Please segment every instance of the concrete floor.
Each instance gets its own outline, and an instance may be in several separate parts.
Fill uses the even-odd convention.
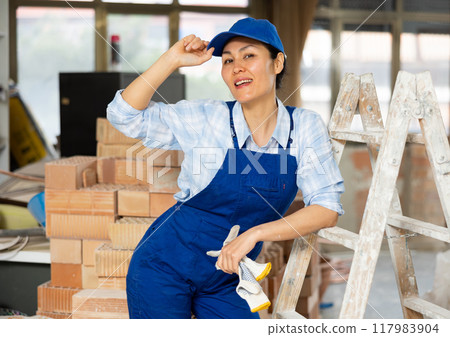
[[[399,319],[403,318],[399,297],[392,264],[389,251],[382,251],[378,260],[364,318],[375,319],[380,319],[384,318],[391,319]],[[437,252],[411,250],[420,297],[426,292],[431,290],[433,286]],[[338,318],[346,286],[346,282],[337,284],[330,284],[325,293],[322,299],[322,303],[334,303],[331,307],[321,310],[321,314],[322,318]],[[353,256],[348,254],[333,254],[333,257],[347,258]]]

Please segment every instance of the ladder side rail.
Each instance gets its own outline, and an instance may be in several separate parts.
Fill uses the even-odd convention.
[[[435,182],[446,222],[450,233],[450,148],[438,102],[432,83],[430,72],[428,71],[416,74],[418,98],[421,107],[415,111],[419,121],[425,140],[425,144]]]
[[[280,318],[284,317],[278,313],[294,312],[298,301],[308,265],[312,254],[312,248],[311,244],[315,244],[318,235],[312,232],[307,238],[306,242],[309,246],[305,247],[305,239],[302,237],[295,239],[289,258],[280,288],[272,314],[272,318]],[[339,92],[328,127],[329,130],[334,130],[338,128],[346,129],[350,127],[358,102],[360,77],[353,74],[346,74],[342,80]],[[334,141],[332,138],[333,152],[335,160],[339,164],[346,141]]]
[[[404,318],[423,318],[423,316],[404,306],[404,298],[413,295],[418,295],[418,290],[412,258],[409,249],[405,250],[407,237],[405,235],[407,231],[394,228],[387,226],[386,231],[388,237],[396,237],[394,242],[388,239],[388,243],[401,304]],[[361,91],[359,107],[363,127],[365,131],[379,131],[384,130],[382,116],[377,97],[376,90],[372,74],[368,74],[361,76]],[[396,214],[402,216],[401,205],[397,189],[395,189],[391,206],[391,210],[390,214]],[[368,144],[373,171],[375,171],[375,164],[378,157],[378,153],[379,147],[375,144]]]
[[[374,173],[362,221],[357,249],[356,249],[340,314],[340,318],[363,318],[381,245],[391,203],[395,190],[395,183],[397,179],[401,160],[405,147],[410,119],[409,109],[411,109],[415,101],[415,79],[413,75],[401,71],[398,75],[391,103],[385,131]]]
[[[298,300],[304,280],[316,241],[317,241],[317,234],[312,233],[304,237],[295,238],[291,251],[287,265],[285,270],[280,288],[273,311],[272,317],[276,319],[285,317],[280,313],[286,313],[295,312]]]

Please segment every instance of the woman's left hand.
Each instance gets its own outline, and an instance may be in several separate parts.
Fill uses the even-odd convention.
[[[228,244],[222,247],[221,252],[218,258],[217,262],[217,266],[226,273],[232,274],[233,273],[238,273],[239,263],[254,247],[258,241],[255,234],[252,230],[248,230],[237,237],[232,241]]]

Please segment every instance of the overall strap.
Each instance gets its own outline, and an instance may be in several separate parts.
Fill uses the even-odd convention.
[[[226,103],[229,109],[230,119],[230,126],[231,134],[233,139],[234,147],[235,149],[239,149],[236,132],[234,126],[233,116],[232,111],[236,101],[227,101]]]
[[[286,106],[286,108],[289,114],[290,118],[290,128],[288,140],[287,149],[289,149],[293,141],[291,135],[293,128],[293,113],[296,108],[297,107],[290,106]]]
[[[239,148],[238,145],[237,138],[234,126],[233,116],[232,111],[236,101],[227,101],[226,103],[229,109],[230,117],[230,127],[231,133],[233,140],[234,146],[237,150]],[[286,108],[289,114],[290,118],[290,125],[289,136],[288,140],[287,149],[289,149],[293,141],[291,137],[292,129],[293,131],[293,113],[296,108],[297,107],[290,106],[286,106]],[[281,147],[281,145],[278,146]]]

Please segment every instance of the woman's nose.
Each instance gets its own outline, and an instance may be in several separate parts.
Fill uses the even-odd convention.
[[[238,73],[243,71],[244,69],[241,64],[241,63],[236,61],[235,63],[234,61],[233,73],[237,74]]]

